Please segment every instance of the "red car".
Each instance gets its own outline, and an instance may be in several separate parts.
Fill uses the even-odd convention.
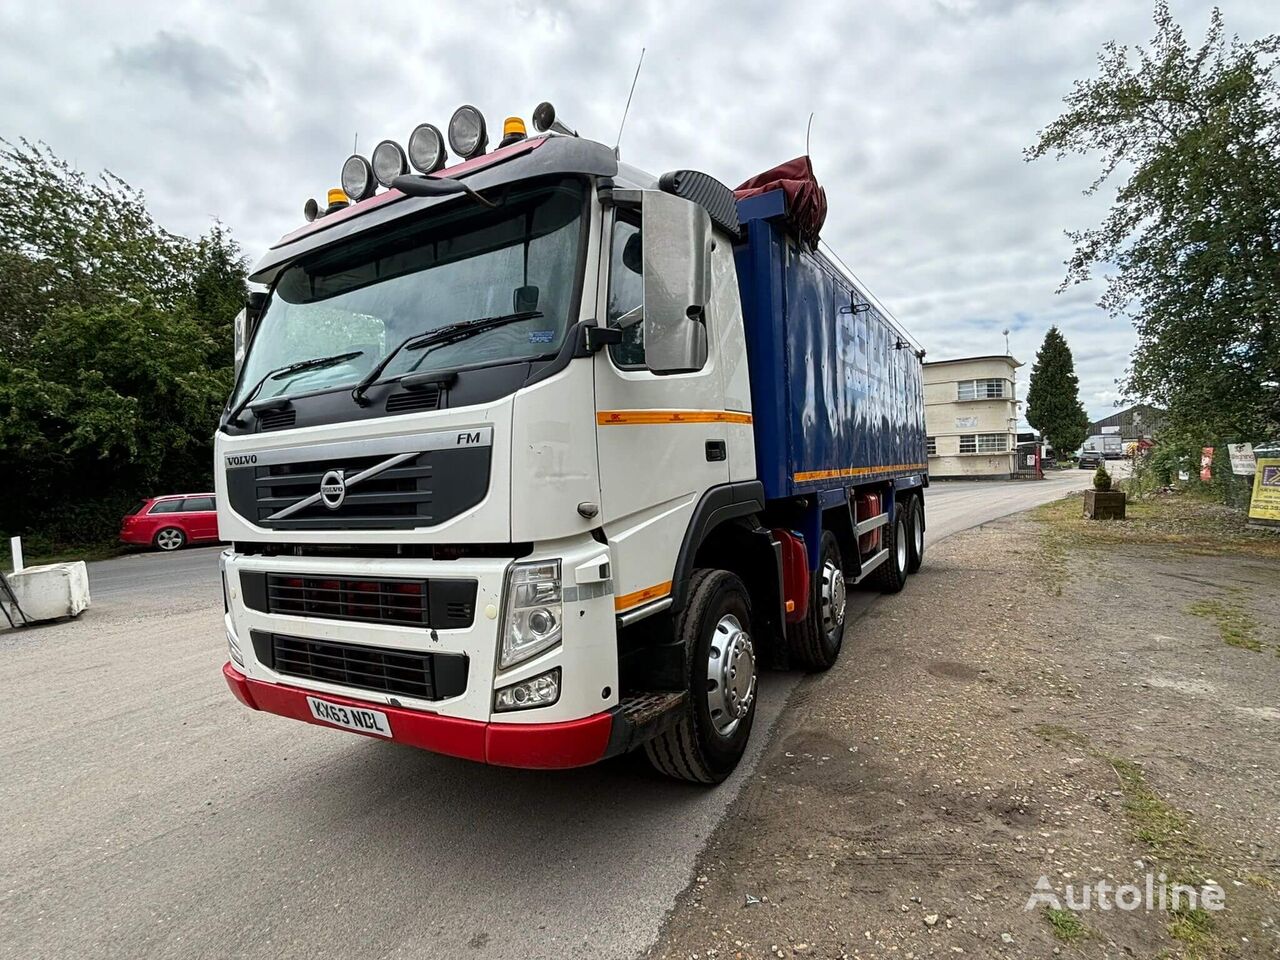
[[[156,547],[165,551],[176,550],[189,543],[218,540],[218,533],[215,498],[211,493],[156,497],[142,502],[129,514],[123,518],[119,539],[124,543]]]

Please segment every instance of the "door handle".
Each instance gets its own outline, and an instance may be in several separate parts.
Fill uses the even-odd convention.
[[[725,461],[727,457],[726,441],[722,440],[707,440],[705,446],[705,453],[707,462],[714,462]]]

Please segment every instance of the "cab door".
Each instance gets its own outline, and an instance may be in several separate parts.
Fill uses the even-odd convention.
[[[705,311],[705,353],[696,369],[666,374],[654,373],[647,364],[645,338],[645,269],[654,270],[653,259],[644,257],[644,219],[641,210],[618,207],[612,220],[605,219],[603,245],[600,313],[608,326],[622,329],[622,341],[600,351],[595,358],[597,441],[601,482],[603,529],[613,550],[615,607],[620,614],[666,597],[671,590],[676,556],[698,501],[707,489],[730,481],[730,424],[751,421],[746,412],[726,410],[714,308]]]

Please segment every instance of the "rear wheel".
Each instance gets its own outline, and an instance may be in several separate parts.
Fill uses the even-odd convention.
[[[818,568],[811,573],[811,587],[808,613],[803,621],[789,626],[788,631],[790,652],[797,665],[810,672],[817,672],[829,669],[838,659],[843,639],[847,613],[846,588],[841,555],[838,542],[832,532],[824,530],[820,543],[820,556]]]
[[[656,769],[673,778],[708,784],[720,783],[733,771],[745,751],[755,714],[757,681],[755,649],[750,635],[751,621],[750,599],[741,580],[729,571],[701,569],[693,573],[687,605],[677,619],[677,636],[682,640],[687,657],[688,698],[678,723],[644,745],[649,760]]]
[[[910,532],[910,539],[908,555],[907,572],[913,574],[919,571],[922,565],[925,548],[925,522],[923,497],[915,496],[909,499],[910,508],[908,522],[908,528]]]
[[[181,529],[174,527],[165,527],[158,531],[154,538],[154,543],[157,548],[164,551],[174,551],[180,549],[186,542],[186,535]]]
[[[897,593],[905,586],[910,551],[909,546],[907,522],[909,511],[904,503],[896,503],[894,511],[894,520],[883,528],[885,532],[883,544],[889,555],[872,574],[872,583],[884,593]]]

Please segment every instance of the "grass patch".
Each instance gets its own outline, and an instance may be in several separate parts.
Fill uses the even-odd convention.
[[[1128,501],[1126,520],[1094,521],[1083,518],[1083,494],[1077,494],[1038,507],[1031,514],[1044,525],[1046,551],[1064,552],[1070,546],[1103,546],[1115,544],[1176,545],[1202,555],[1247,555],[1270,559],[1280,559],[1280,538],[1268,531],[1249,529],[1244,512],[1212,502],[1199,493],[1181,491]]]
[[[51,563],[75,561],[76,560],[95,561],[113,558],[131,550],[128,546],[118,543],[101,543],[72,548],[55,549],[32,553],[24,549],[24,566],[31,567]],[[12,564],[6,543],[3,550],[3,559],[0,566],[6,574],[12,573]]]
[[[1193,616],[1210,620],[1214,622],[1224,643],[1236,647],[1260,653],[1263,647],[1257,636],[1257,624],[1249,614],[1238,605],[1219,599],[1202,599],[1192,603],[1185,608],[1185,612]]]
[[[1059,940],[1069,943],[1079,940],[1086,936],[1088,932],[1086,926],[1077,914],[1070,910],[1046,907],[1044,915],[1054,934]]]

